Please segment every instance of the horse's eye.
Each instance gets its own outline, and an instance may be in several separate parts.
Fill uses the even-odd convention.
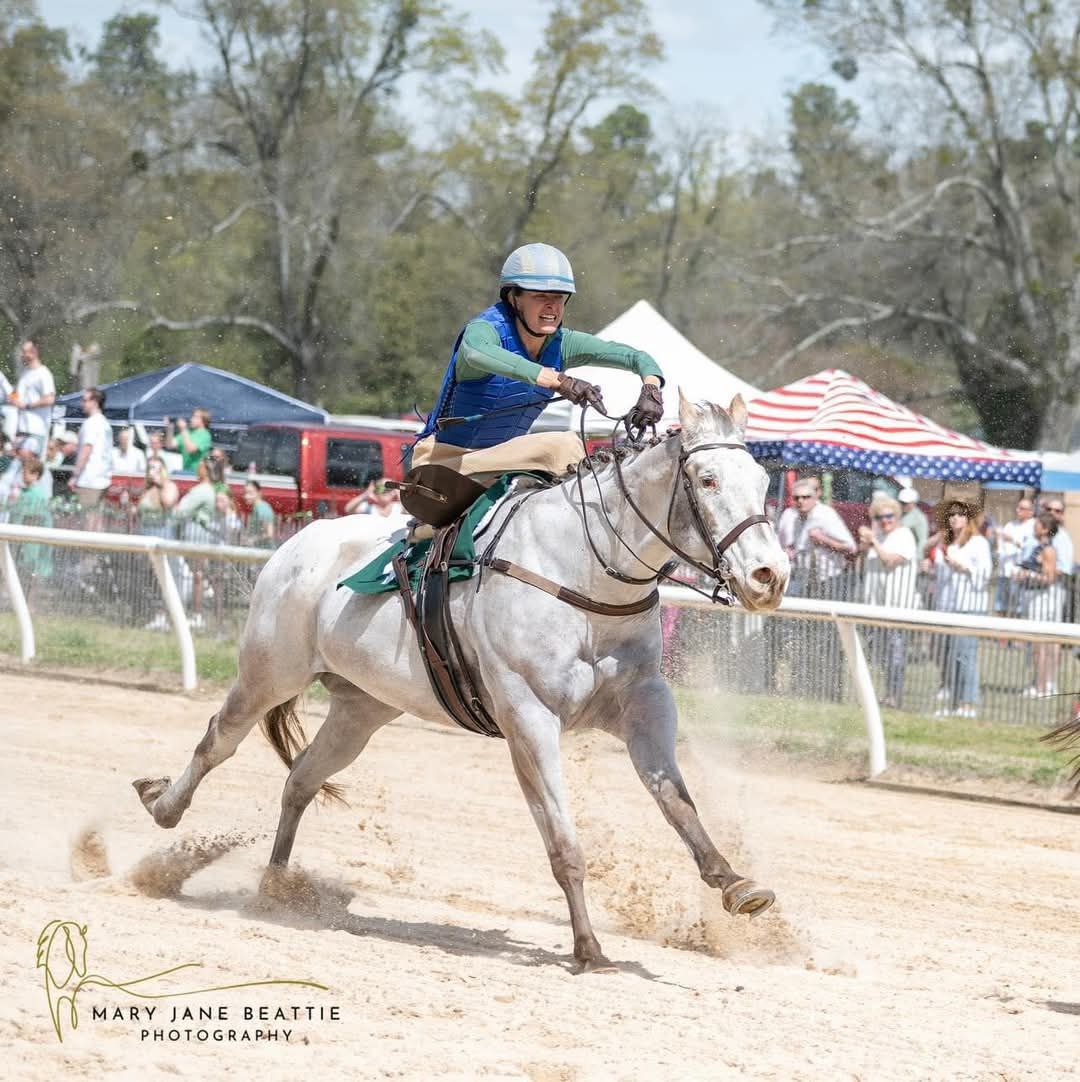
[[[700,482],[703,488],[710,489],[715,489],[717,486],[717,482],[715,478],[711,476],[703,476]]]

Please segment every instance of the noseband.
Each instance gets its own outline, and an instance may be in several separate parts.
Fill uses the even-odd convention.
[[[715,442],[681,450],[669,502],[665,535],[650,521],[631,496],[623,474],[613,433],[612,445],[616,478],[621,493],[632,510],[648,530],[684,562],[692,566],[717,582],[710,599],[728,605],[735,603],[728,583],[733,573],[725,553],[749,527],[759,524],[770,525],[770,520],[763,514],[749,516],[740,521],[718,542],[714,540],[706,525],[699,502],[686,470],[686,464],[690,456],[700,451],[716,449],[733,449],[750,453],[742,442]],[[696,531],[708,549],[712,559],[712,566],[702,563],[675,544],[671,537],[671,520],[681,480]],[[616,570],[601,556],[589,532],[579,466],[578,484],[586,535],[593,552],[608,574],[625,583],[643,585],[669,575],[675,561],[667,563],[648,578],[634,578]],[[649,567],[630,547],[616,531],[601,497],[601,509],[609,527],[622,545],[644,566]]]

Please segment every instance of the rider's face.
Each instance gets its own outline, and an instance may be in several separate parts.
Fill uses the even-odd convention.
[[[515,303],[520,314],[528,328],[542,335],[548,335],[556,332],[563,318],[567,297],[564,293],[522,291],[516,295]]]

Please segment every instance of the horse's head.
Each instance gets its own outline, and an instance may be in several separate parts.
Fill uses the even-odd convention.
[[[728,410],[711,403],[694,404],[680,393],[680,419],[682,427],[682,452],[690,493],[679,492],[671,522],[674,540],[690,554],[710,565],[715,558],[702,534],[702,525],[730,568],[729,583],[743,605],[750,610],[772,610],[779,605],[790,574],[790,565],[771,524],[758,522],[733,535],[749,519],[763,515],[768,484],[768,474],[741,445],[744,441],[747,409],[740,395],[735,397]]]

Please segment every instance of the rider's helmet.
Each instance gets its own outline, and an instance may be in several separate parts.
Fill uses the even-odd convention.
[[[504,263],[500,277],[500,296],[504,301],[508,293],[514,287],[537,292],[559,292],[571,295],[576,292],[573,272],[568,258],[558,249],[545,243],[533,243],[518,248],[510,254]]]

